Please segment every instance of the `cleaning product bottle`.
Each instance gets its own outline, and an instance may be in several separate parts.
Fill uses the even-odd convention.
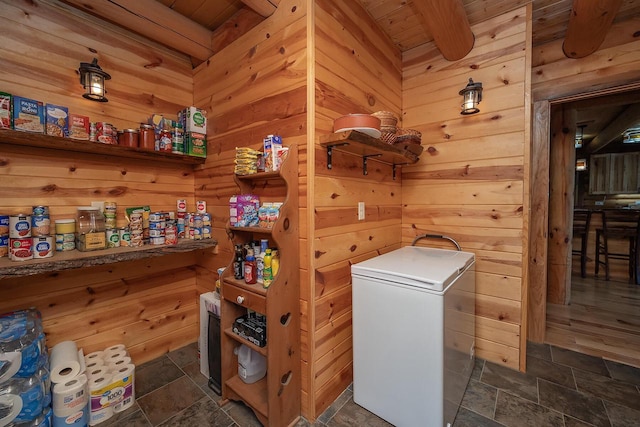
[[[273,248],[272,249],[272,278],[274,278],[278,275],[280,261],[279,257],[279,253],[277,249]]]
[[[257,245],[255,250],[260,252],[255,252],[256,263],[257,269],[257,283],[263,283],[263,278],[264,260],[265,252],[268,246],[268,239],[261,239],[260,244],[258,249]]]
[[[271,249],[266,249],[263,261],[264,261],[263,278],[263,287],[268,288],[271,284],[273,280],[272,267],[272,256]]]

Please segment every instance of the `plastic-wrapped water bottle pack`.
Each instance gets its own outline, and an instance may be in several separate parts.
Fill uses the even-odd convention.
[[[0,427],[50,427],[52,418],[51,403],[51,394],[48,353],[40,313],[34,309],[26,309],[0,314]]]

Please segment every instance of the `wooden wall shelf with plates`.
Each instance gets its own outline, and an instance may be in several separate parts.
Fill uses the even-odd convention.
[[[194,165],[205,164],[206,158],[164,152],[154,151],[137,148],[86,141],[41,134],[31,133],[6,129],[0,129],[0,144],[16,146],[24,146],[70,152],[82,153],[100,156],[118,157],[123,158],[145,160],[151,160],[158,162],[173,164]]]
[[[332,169],[332,155],[334,150],[345,152],[357,155],[363,158],[363,175],[367,175],[367,162],[369,159],[388,164],[393,167],[394,180],[397,166],[412,164],[417,162],[422,151],[423,147],[418,144],[412,144],[411,150],[403,145],[398,146],[385,143],[378,138],[374,138],[364,133],[352,130],[324,135],[320,137],[320,145],[327,149],[327,168]]]

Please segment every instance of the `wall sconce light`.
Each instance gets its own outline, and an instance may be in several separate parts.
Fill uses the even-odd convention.
[[[482,83],[478,82],[473,82],[472,78],[469,78],[469,82],[466,87],[458,93],[463,96],[462,110],[460,114],[467,115],[474,114],[479,112],[478,105],[482,99]]]
[[[584,129],[587,125],[580,125],[576,127],[575,142],[575,148],[582,148],[583,144]]]
[[[100,102],[108,102],[108,100],[105,96],[106,90],[104,81],[112,78],[108,73],[104,72],[98,64],[97,58],[94,58],[92,63],[87,63],[81,62],[79,70],[80,76],[80,81],[84,88],[85,92],[83,95],[84,98]]]

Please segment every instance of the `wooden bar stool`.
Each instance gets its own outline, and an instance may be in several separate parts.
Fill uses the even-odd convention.
[[[634,210],[620,210],[602,210],[602,228],[596,229],[596,254],[595,275],[598,276],[600,265],[604,266],[606,280],[610,280],[610,268],[609,259],[627,260],[629,264],[629,276],[632,280],[637,279],[637,245],[640,216],[640,211]],[[628,252],[613,252],[609,250],[609,241],[613,239],[622,240],[628,240]]]
[[[572,255],[579,255],[580,259],[580,267],[581,277],[586,277],[587,250],[588,246],[588,239],[591,216],[591,211],[584,209],[574,209],[573,218],[573,238],[580,238],[581,244],[579,249],[572,249]]]

